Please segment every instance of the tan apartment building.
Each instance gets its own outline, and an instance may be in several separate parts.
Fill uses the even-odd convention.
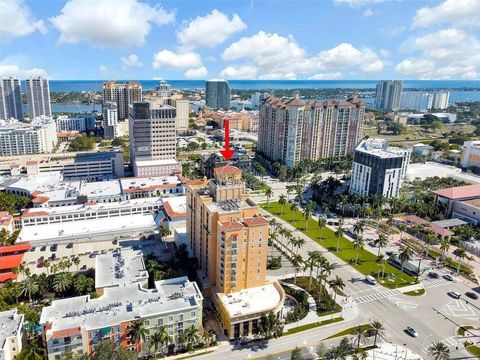
[[[133,102],[142,101],[142,87],[141,83],[129,81],[129,82],[122,83],[114,81],[108,81],[103,84],[103,102],[114,102],[117,104],[118,116],[118,120],[128,119],[129,111],[129,107]]]
[[[204,294],[213,300],[226,334],[230,337],[248,336],[255,332],[260,315],[273,310],[277,315],[282,310],[285,294],[280,285],[276,283],[266,283],[266,266],[268,246],[269,226],[268,220],[261,216],[259,206],[248,198],[242,178],[242,171],[235,166],[225,166],[214,169],[214,178],[207,185],[192,183],[187,186],[187,232],[189,233],[192,252],[199,262],[199,278]]]

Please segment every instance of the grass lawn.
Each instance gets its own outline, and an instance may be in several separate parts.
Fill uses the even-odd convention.
[[[298,210],[291,211],[288,204],[285,205],[282,213],[282,206],[277,202],[270,202],[270,204],[264,203],[260,204],[261,207],[276,216],[286,221],[318,243],[365,275],[371,275],[376,277],[381,268],[376,262],[376,256],[368,251],[363,249],[359,251],[359,263],[355,265],[354,261],[356,257],[356,251],[353,247],[353,243],[344,237],[339,238],[339,251],[336,253],[337,240],[333,231],[327,228],[320,229],[317,222],[314,219],[310,218],[307,226],[303,213]],[[415,278],[401,272],[400,270],[385,262],[385,274],[393,274],[394,281],[386,281],[382,284],[389,288],[401,287],[415,283]]]
[[[345,320],[341,317],[337,317],[337,318],[330,319],[308,324],[293,328],[288,330],[284,335],[289,335],[304,331],[323,326],[334,323],[339,322]]]
[[[351,327],[337,333],[326,338],[323,340],[331,339],[339,337],[351,335],[358,326],[353,326],[355,327]],[[373,327],[369,324],[362,324],[364,325],[359,325],[366,331],[372,328]]]
[[[412,296],[421,296],[425,294],[426,293],[425,289],[417,289],[419,290],[408,291],[410,292],[406,292],[402,293],[405,295]]]
[[[465,336],[465,332],[468,330],[474,329],[474,327],[469,325],[465,325],[467,326],[462,326],[459,328],[458,328],[457,332],[458,336],[463,336],[461,337]]]

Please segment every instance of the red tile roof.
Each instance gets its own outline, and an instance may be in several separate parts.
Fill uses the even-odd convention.
[[[255,226],[268,224],[269,222],[266,218],[260,217],[254,217],[250,218],[247,218],[243,220],[243,223],[247,226]]]
[[[480,184],[473,184],[475,185],[470,185],[441,189],[433,192],[437,195],[443,197],[450,199],[459,199],[463,198],[476,197],[480,196]]]
[[[14,255],[1,256],[0,259],[0,270],[12,269],[19,266],[21,263],[23,259],[23,254],[16,254]]]
[[[237,221],[233,221],[231,222],[226,222],[222,223],[222,226],[223,230],[228,231],[236,230],[240,230],[244,227],[243,224]]]
[[[17,252],[24,252],[29,250],[31,246],[30,244],[26,243],[22,244],[19,244],[7,246],[0,247],[0,254],[3,254]]]
[[[62,330],[54,331],[52,335],[52,338],[61,338],[74,336],[80,334],[81,330],[80,327],[76,327],[74,328],[64,329]]]
[[[8,272],[4,273],[0,273],[0,283],[1,283],[5,282],[9,280],[15,280],[17,277],[17,275],[11,272]]]
[[[170,218],[184,218],[186,217],[186,213],[185,212],[181,213],[179,212],[175,212],[171,206],[168,202],[169,201],[165,201],[163,204],[165,211]]]
[[[228,166],[218,167],[214,169],[214,173],[215,175],[224,174],[233,174],[241,172],[241,170],[237,167],[230,165],[226,165]]]
[[[32,199],[32,203],[43,203],[48,202],[49,198],[48,196],[38,196]]]
[[[33,212],[29,212],[29,210],[27,209],[22,213],[21,217],[23,218],[30,217],[34,217],[47,216],[50,214],[47,212],[43,211]]]
[[[439,225],[430,223],[427,221],[415,215],[409,215],[405,217],[407,221],[419,225],[423,225],[427,228],[430,228],[433,232],[441,237],[445,237],[452,236],[453,232],[445,228],[440,227]]]

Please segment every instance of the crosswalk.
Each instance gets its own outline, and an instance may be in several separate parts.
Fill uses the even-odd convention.
[[[463,301],[459,300],[454,300],[447,303],[444,307],[444,313],[449,316],[459,317],[474,320],[478,318],[477,310]]]
[[[387,290],[385,291],[379,292],[362,296],[358,297],[354,299],[355,303],[360,304],[366,303],[383,299],[389,297],[401,294],[396,290]]]
[[[448,285],[446,284],[451,284],[451,282],[442,278],[438,279],[428,280],[422,282],[422,286],[426,289],[428,289],[443,286]]]

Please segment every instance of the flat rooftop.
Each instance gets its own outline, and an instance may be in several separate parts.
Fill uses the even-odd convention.
[[[159,166],[178,165],[179,167],[180,163],[177,160],[173,159],[167,159],[163,160],[135,160],[136,165],[139,166]]]
[[[457,218],[451,218],[453,219],[448,219],[444,220],[436,221],[430,223],[438,226],[442,228],[449,228],[451,227],[465,225],[469,223]],[[478,200],[473,200],[478,202],[478,205],[480,205],[480,199],[476,199]]]
[[[181,186],[182,182],[178,176],[166,176],[162,177],[150,177],[124,178],[120,180],[123,191],[134,188],[150,189],[157,188],[171,188]]]
[[[262,286],[245,289],[238,292],[228,294],[216,293],[228,313],[230,318],[264,312],[271,310],[278,306],[282,300],[282,295],[275,286],[273,282]]]
[[[0,350],[3,350],[5,348],[6,342],[9,338],[15,336],[22,330],[22,326],[24,318],[23,314],[17,314],[17,309],[9,310],[8,311],[0,312]]]
[[[89,295],[63,299],[53,301],[51,305],[43,308],[40,320],[40,324],[44,325],[50,322],[51,326],[46,332],[52,332],[55,338],[55,332],[74,328],[85,327],[86,331],[115,325],[141,317],[158,315],[201,307],[203,298],[197,284],[189,281],[187,276],[155,282],[155,289],[144,289],[138,283],[123,287],[105,288],[103,296],[92,300]]]
[[[437,163],[433,162],[426,162],[425,164],[419,163],[412,163],[408,165],[406,176],[407,180],[414,180],[416,177],[422,180],[427,178],[436,176],[441,178],[446,177],[451,177],[461,173],[461,169],[451,166]]]
[[[119,249],[119,250],[96,256],[95,263],[95,289],[118,286],[146,281],[148,280],[148,275],[143,258],[143,252],[131,249]]]
[[[118,196],[122,194],[122,190],[121,185],[119,180],[107,180],[109,181],[86,182],[82,182],[79,191],[80,195],[88,196],[86,197],[90,198],[107,196]]]
[[[207,207],[212,211],[222,213],[238,212],[242,209],[259,206],[249,199],[245,200],[247,201],[241,200],[228,200],[224,201],[214,202]]]
[[[187,208],[186,201],[186,196],[177,196],[175,197],[169,197],[163,199],[163,203],[164,209],[166,213],[171,219],[176,218],[182,218],[186,217]]]
[[[139,214],[97,219],[79,220],[81,221],[50,224],[44,224],[33,226],[27,226],[22,228],[19,235],[18,242],[27,242],[34,243],[40,241],[60,240],[63,239],[77,240],[81,238],[86,239],[92,239],[96,236],[120,233],[133,232],[141,230],[152,230],[157,228],[165,216],[161,213],[156,214]]]
[[[403,157],[407,150],[396,147],[391,147],[387,146],[386,140],[373,138],[362,141],[356,148],[355,151],[361,152],[376,156],[382,158],[392,158]]]

